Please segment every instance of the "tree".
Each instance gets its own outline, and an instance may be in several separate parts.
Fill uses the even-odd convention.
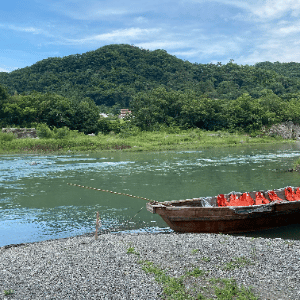
[[[8,94],[5,88],[0,85],[0,126],[4,126],[4,118],[5,114],[4,111],[5,105],[9,96],[8,95]]]
[[[71,129],[78,130],[85,133],[86,134],[90,133],[94,133],[98,131],[98,129],[99,109],[98,108],[92,100],[88,98],[83,99],[82,101],[74,100],[75,109],[75,113],[71,120],[73,122],[72,123],[69,128]]]

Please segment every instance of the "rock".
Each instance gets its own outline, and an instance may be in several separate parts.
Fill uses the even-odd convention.
[[[272,125],[270,129],[263,128],[264,133],[270,136],[280,136],[284,139],[300,139],[300,127],[298,124],[294,124],[294,123],[290,121],[288,122],[277,124]]]
[[[35,128],[2,128],[2,132],[5,133],[13,133],[18,139],[23,138],[37,138],[37,132]]]

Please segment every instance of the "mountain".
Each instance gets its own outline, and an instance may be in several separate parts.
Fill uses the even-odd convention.
[[[113,44],[80,55],[76,54],[64,57],[54,57],[42,60],[29,67],[19,69],[9,73],[0,72],[0,84],[4,86],[10,94],[30,93],[32,91],[56,93],[65,97],[81,99],[88,97],[98,105],[129,107],[133,96],[142,91],[146,92],[162,86],[168,91],[172,90],[185,92],[191,90],[198,95],[204,95],[213,99],[236,99],[244,93],[249,93],[252,97],[257,98],[261,97],[263,89],[271,89],[276,95],[284,97],[286,94],[299,92],[300,84],[300,64],[295,63],[287,64],[265,62],[259,63],[254,66],[234,64],[232,60],[226,64],[194,64],[177,58],[169,54],[164,50],[157,50],[151,51],[124,44]]]

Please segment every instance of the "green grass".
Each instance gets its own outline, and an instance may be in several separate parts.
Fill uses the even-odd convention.
[[[210,260],[210,258],[208,257],[202,257],[202,260],[206,262],[209,262]]]
[[[195,270],[186,273],[187,276],[191,276],[196,277],[203,276],[207,274],[207,272],[198,268],[193,269]]]
[[[300,158],[299,158],[295,161],[294,161],[293,165],[293,169],[299,171],[300,167]]]
[[[230,262],[226,263],[223,267],[224,270],[235,270],[233,269],[244,267],[244,266],[253,264],[253,262],[251,262],[251,260],[243,256],[241,257],[233,258]]]
[[[192,300],[196,299],[207,300],[213,299],[226,300],[257,300],[258,298],[252,293],[251,289],[243,286],[238,286],[235,280],[231,279],[219,279],[213,278],[209,279],[207,276],[208,272],[195,267],[192,271],[186,272],[186,274],[178,278],[167,275],[165,271],[159,268],[149,261],[138,261],[142,264],[142,268],[146,273],[154,275],[156,281],[163,285],[163,293],[162,298],[172,300]],[[200,277],[205,286],[205,288],[194,283],[193,288],[187,288],[186,285],[191,278],[197,278]]]
[[[217,280],[216,282],[222,284],[218,286],[216,285],[213,286],[217,299],[224,300],[234,299],[243,300],[257,300],[257,296],[256,298],[251,291],[251,289],[248,289],[242,286],[240,287],[239,288],[235,280],[231,279],[220,279],[222,280]]]
[[[150,273],[155,275],[155,280],[159,283],[163,285],[163,292],[166,297],[165,299],[175,300],[194,299],[186,292],[185,287],[183,283],[183,277],[177,278],[166,275],[164,271],[157,267],[152,264],[154,263],[147,261],[143,261],[145,262],[140,262],[143,264],[142,268],[146,273]]]
[[[140,255],[138,252],[136,252],[134,247],[130,246],[127,250],[127,254],[131,254]]]
[[[177,133],[155,132],[139,132],[133,135],[115,134],[107,134],[109,135],[100,134],[96,136],[88,136],[75,132],[71,132],[67,135],[59,139],[56,132],[55,138],[23,139],[15,139],[10,136],[9,137],[4,134],[0,135],[0,154],[13,153],[51,153],[84,152],[90,151],[94,152],[106,150],[112,151],[116,150],[129,151],[155,151],[174,150],[195,149],[211,147],[227,147],[257,144],[266,144],[284,142],[291,142],[279,138],[269,137],[265,137],[261,138],[257,137],[252,138],[243,134],[231,134],[227,132],[213,132],[203,131],[199,129],[183,130]]]
[[[15,292],[14,291],[10,289],[11,290],[4,290],[4,295],[11,295]]]

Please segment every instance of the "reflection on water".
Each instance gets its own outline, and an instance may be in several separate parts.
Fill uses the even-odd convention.
[[[243,148],[210,149],[195,151],[177,151],[142,153],[109,152],[95,154],[65,155],[46,155],[42,156],[28,155],[12,155],[0,156],[0,246],[15,243],[30,242],[64,237],[91,232],[95,229],[95,215],[98,210],[101,217],[101,231],[121,232],[135,231],[140,232],[164,232],[170,230],[159,216],[147,212],[145,208],[135,217],[131,219],[145,205],[145,201],[126,197],[68,186],[67,182],[121,192],[160,201],[191,198],[202,196],[212,196],[233,191],[249,191],[284,187],[289,185],[299,186],[299,173],[285,172],[300,155],[299,144],[262,146]],[[271,231],[250,233],[267,237],[286,237],[299,239],[299,226],[295,225],[286,229],[282,228]]]

